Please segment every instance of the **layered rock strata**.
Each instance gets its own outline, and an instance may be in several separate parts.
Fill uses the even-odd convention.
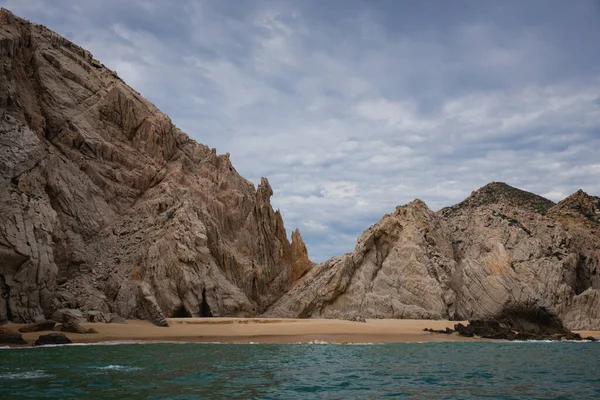
[[[459,320],[492,318],[506,308],[535,303],[554,309],[569,329],[600,329],[600,234],[600,199],[580,191],[556,205],[548,199],[499,183],[491,183],[475,192],[460,204],[434,212],[418,199],[400,207],[364,232],[359,239],[353,252],[317,265],[283,297],[267,311],[266,315],[337,318],[356,312],[367,318],[446,318]]]
[[[307,257],[303,243],[289,244],[280,213],[271,207],[272,188],[264,177],[257,188],[237,173],[230,161],[229,154],[217,155],[216,150],[197,143],[173,125],[172,121],[85,50],[40,25],[30,23],[2,9],[0,19],[0,321],[30,322],[46,320],[57,309],[75,308],[162,321],[169,316],[253,316],[261,313],[291,287],[293,277],[306,270]]]
[[[107,320],[111,316],[146,318],[165,326],[167,317],[204,316],[245,316],[316,317],[352,319],[377,318],[488,319],[505,309],[533,303],[554,310],[569,329],[600,329],[600,199],[580,191],[557,204],[538,196],[497,182],[484,186],[458,205],[435,212],[419,199],[398,208],[361,234],[354,251],[316,265],[311,262],[299,231],[294,231],[289,243],[280,213],[271,207],[272,187],[264,177],[257,187],[239,175],[226,155],[217,155],[216,150],[195,142],[173,125],[171,120],[85,50],[40,25],[32,24],[2,9],[0,19],[0,321],[41,322],[66,309],[77,309],[96,320]]]

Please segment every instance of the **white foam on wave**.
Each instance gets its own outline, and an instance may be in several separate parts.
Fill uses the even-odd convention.
[[[500,343],[559,343],[557,344],[564,343],[594,343],[593,341],[589,340],[515,340],[511,341],[504,341]]]
[[[14,372],[0,374],[0,380],[14,380],[31,379],[35,379],[53,377],[53,375],[48,374],[42,370],[38,370],[34,371]]]
[[[143,368],[137,367],[118,365],[107,365],[109,366],[95,367],[94,366],[95,369],[104,370],[125,371],[133,371],[140,370]]]
[[[305,342],[296,342],[295,344],[307,345],[311,344],[324,345],[376,345],[375,343],[365,342],[348,343],[348,342],[344,343],[336,342],[330,342],[319,340],[311,340],[313,341]]]

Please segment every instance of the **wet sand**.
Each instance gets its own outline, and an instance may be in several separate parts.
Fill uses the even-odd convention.
[[[437,320],[393,320],[389,319],[369,320],[365,323],[326,319],[282,319],[260,318],[173,318],[168,320],[170,327],[158,327],[146,321],[129,320],[124,324],[82,323],[83,327],[96,329],[98,334],[81,334],[65,333],[75,343],[94,343],[112,341],[171,341],[194,342],[243,343],[305,343],[317,341],[337,343],[427,342],[463,342],[482,341],[482,339],[466,338],[453,334],[449,335],[424,332],[423,328],[444,329],[448,327],[452,328],[457,321]],[[41,335],[50,332],[23,333],[23,338],[31,344]],[[600,339],[600,331],[580,331],[581,336],[593,336]],[[10,328],[17,329],[24,325],[6,324]]]

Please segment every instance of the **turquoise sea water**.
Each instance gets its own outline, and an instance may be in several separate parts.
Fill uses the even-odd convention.
[[[265,344],[177,344],[173,343],[70,346],[0,350],[0,399],[38,398],[81,399],[219,399],[235,398],[250,399],[372,399],[381,398],[450,399],[600,399],[600,343],[410,343],[363,345],[310,344],[285,345]]]

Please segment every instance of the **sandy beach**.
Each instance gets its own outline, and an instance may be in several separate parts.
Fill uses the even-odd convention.
[[[448,327],[452,328],[457,321],[437,320],[406,320],[378,319],[369,320],[365,323],[325,319],[282,319],[260,318],[173,318],[168,320],[170,327],[158,327],[146,321],[136,320],[128,320],[126,324],[82,323],[85,327],[97,330],[98,334],[83,334],[65,333],[74,343],[92,343],[112,341],[172,341],[195,342],[244,343],[304,343],[315,341],[338,343],[418,342],[479,341],[483,339],[464,338],[455,334],[449,335],[424,332],[423,328],[444,329]],[[24,339],[31,344],[41,335],[49,332],[23,333]],[[593,336],[600,339],[600,331],[578,331],[583,336]],[[7,323],[6,327],[16,329],[24,325]]]

